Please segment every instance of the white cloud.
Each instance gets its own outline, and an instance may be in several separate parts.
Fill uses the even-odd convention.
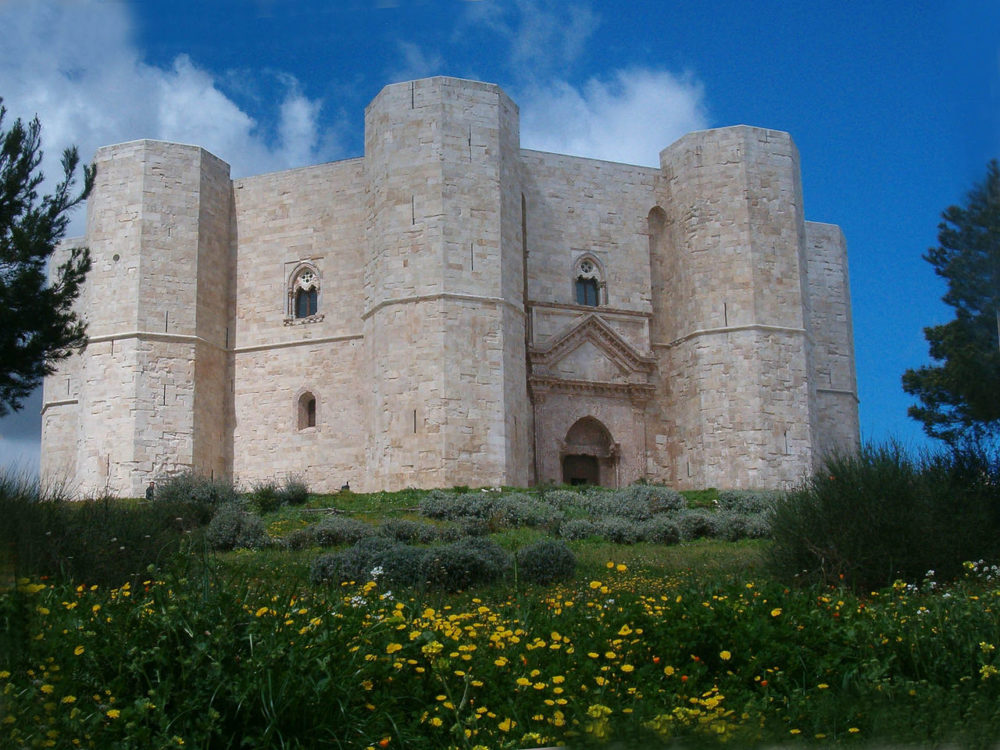
[[[459,39],[467,25],[483,27],[495,33],[509,43],[508,63],[518,77],[530,79],[547,76],[556,71],[563,71],[583,54],[587,43],[599,24],[599,18],[587,4],[562,2],[558,0],[515,0],[515,3],[476,3],[470,5],[454,35]]]
[[[387,83],[395,83],[428,77],[441,74],[443,67],[443,59],[440,54],[426,52],[414,42],[398,41],[397,46],[402,58],[402,64],[387,74]]]
[[[228,72],[216,75],[182,54],[167,69],[144,63],[133,39],[127,4],[88,0],[39,2],[0,2],[0,28],[4,28],[4,42],[0,49],[0,91],[10,119],[38,117],[41,123],[45,173],[51,178],[59,176],[58,158],[64,148],[75,144],[86,161],[99,146],[146,137],[201,145],[230,164],[235,177],[324,161],[337,155],[337,139],[319,128],[321,103],[303,96],[297,80],[287,74],[263,73],[279,87],[277,96],[264,99],[274,102],[274,126],[269,129],[233,101],[221,88]],[[82,212],[76,213],[70,233],[82,230]]]
[[[521,147],[648,166],[659,166],[658,153],[684,134],[708,127],[703,88],[692,76],[676,76],[668,71],[635,68],[615,72],[606,80],[591,78],[580,89],[562,81],[546,85],[533,85],[515,95],[521,110]]]

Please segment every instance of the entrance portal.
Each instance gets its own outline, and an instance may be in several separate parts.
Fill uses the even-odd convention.
[[[598,460],[595,456],[581,455],[566,455],[563,459],[563,483],[571,485],[600,485],[600,469]]]
[[[601,422],[592,417],[586,417],[579,420],[571,427],[566,436],[561,453],[563,483],[574,485],[589,484],[604,486],[617,486],[617,448],[608,431]]]

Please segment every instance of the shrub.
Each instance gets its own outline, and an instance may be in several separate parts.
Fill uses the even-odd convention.
[[[432,490],[420,499],[418,507],[419,513],[427,518],[457,520],[463,517],[476,516],[476,506],[486,501],[475,493],[454,494],[439,490]]]
[[[231,503],[220,506],[205,532],[207,543],[215,550],[224,551],[240,548],[261,548],[267,546],[269,538],[262,521],[258,516],[249,513],[236,503]]]
[[[594,522],[586,519],[572,519],[563,522],[559,529],[559,535],[565,539],[574,540],[584,539],[593,536],[597,536],[599,533],[597,526]]]
[[[279,508],[282,503],[278,486],[272,482],[260,483],[254,485],[247,499],[249,507],[258,515],[273,512]]]
[[[590,488],[577,496],[577,507],[593,516],[612,516],[631,519],[635,521],[644,521],[656,514],[680,511],[688,506],[684,497],[672,489],[658,485],[637,484],[611,491],[595,488]]]
[[[681,538],[680,528],[676,520],[660,515],[649,519],[641,524],[639,530],[642,539],[649,542],[668,545],[677,544]]]
[[[556,508],[564,511],[576,507],[580,501],[580,493],[575,491],[562,489],[547,490],[543,496],[544,501]]]
[[[548,585],[555,582],[570,580],[575,575],[576,560],[571,550],[564,543],[547,539],[517,550],[516,557],[519,578],[523,580],[541,585]]]
[[[439,528],[439,536],[442,541],[450,542],[457,541],[465,537],[484,536],[490,533],[489,525],[486,520],[472,517],[458,519],[456,523]]]
[[[310,580],[314,583],[337,583],[352,581],[360,583],[369,581],[372,577],[372,571],[382,566],[385,557],[392,551],[403,546],[385,537],[370,536],[357,541],[354,546],[336,553],[322,555],[314,560],[310,572]]]
[[[628,545],[635,544],[640,538],[640,530],[638,524],[632,519],[611,516],[600,519],[596,524],[598,534],[608,541],[618,544]]]
[[[208,478],[187,472],[156,481],[155,500],[163,502],[192,502],[211,507],[216,507],[239,500],[239,494],[231,481],[223,478]]]
[[[406,586],[415,586],[423,584],[423,562],[428,553],[426,548],[397,544],[373,556],[374,568],[382,568],[382,573],[378,580],[393,585]]]
[[[412,544],[427,544],[437,539],[439,535],[436,527],[430,524],[404,519],[387,519],[378,526],[378,533],[397,541]]]
[[[787,579],[796,576],[827,582],[844,582],[864,592],[887,585],[897,579],[918,580],[931,568],[943,579],[956,576],[963,560],[995,559],[1000,551],[1000,464],[980,450],[967,448],[913,460],[896,444],[863,446],[857,454],[832,456],[803,487],[778,503],[772,518],[772,544],[769,565],[775,574]]]
[[[347,544],[353,544],[367,537],[373,536],[376,532],[375,528],[370,524],[360,520],[348,517],[333,515],[325,518],[313,527],[313,545],[322,547],[337,546]]]
[[[730,511],[720,511],[716,517],[717,522],[715,536],[726,541],[738,541],[742,539],[755,539],[766,538],[770,536],[770,526],[767,513],[742,513]]]
[[[775,491],[759,490],[723,490],[718,493],[718,508],[723,511],[730,511],[743,514],[768,513],[772,511],[783,493]]]
[[[534,527],[552,525],[561,520],[562,514],[559,509],[543,500],[539,500],[524,493],[510,493],[491,499],[489,505],[485,510],[489,516],[490,525],[496,529],[525,526]]]
[[[487,539],[479,537],[471,537],[446,545],[427,549],[421,565],[421,580],[431,587],[452,591],[466,589],[473,585],[494,582],[502,578],[510,564],[509,555],[495,543]]]
[[[699,510],[689,510],[680,514],[677,519],[681,534],[682,540],[691,540],[699,538],[713,538],[718,536],[720,522],[717,513]]]
[[[627,500],[628,505],[634,504],[646,506],[646,511],[651,515],[683,510],[687,508],[687,500],[678,492],[665,486],[652,484],[636,484],[616,491],[615,495]]]
[[[309,492],[308,487],[302,480],[295,478],[287,478],[278,491],[279,499],[283,504],[292,505],[302,505],[308,500]]]

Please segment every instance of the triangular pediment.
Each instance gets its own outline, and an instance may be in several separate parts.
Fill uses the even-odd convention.
[[[597,314],[590,313],[576,324],[550,341],[547,346],[531,349],[532,370],[536,374],[578,380],[609,382],[646,381],[636,376],[652,373],[656,361],[641,354]]]

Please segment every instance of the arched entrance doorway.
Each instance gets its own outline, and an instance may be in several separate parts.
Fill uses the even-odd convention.
[[[561,453],[563,483],[574,485],[589,484],[605,486],[617,486],[616,476],[617,450],[609,432],[600,421],[592,417],[586,417],[577,421],[567,433]]]

